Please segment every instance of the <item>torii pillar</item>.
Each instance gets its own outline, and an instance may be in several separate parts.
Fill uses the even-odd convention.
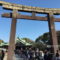
[[[52,47],[51,45],[51,51],[52,53],[56,53],[56,50],[60,50],[58,48],[58,42],[56,33],[55,29],[54,18],[52,11],[51,13],[48,13],[48,22],[49,26],[50,38]]]
[[[7,60],[13,60],[14,53],[15,47],[15,39],[16,27],[17,19],[16,21],[17,11],[15,10],[13,10],[12,17],[11,29],[10,36],[9,45],[8,49]]]

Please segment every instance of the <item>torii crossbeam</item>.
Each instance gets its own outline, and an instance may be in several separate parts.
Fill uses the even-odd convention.
[[[9,3],[2,1],[0,1],[0,5],[4,8],[9,10],[13,10],[13,13],[6,13],[2,14],[2,16],[8,18],[12,18],[11,30],[10,37],[10,43],[8,51],[8,55],[7,60],[13,60],[13,55],[15,47],[14,44],[15,46],[15,36],[16,28],[16,24],[17,20],[15,19],[23,19],[36,20],[44,21],[48,21],[49,28],[50,34],[51,44],[53,45],[52,50],[55,54],[57,49],[58,51],[58,45],[56,33],[55,28],[54,22],[60,22],[60,18],[54,18],[54,16],[52,15],[57,14],[55,15],[60,14],[60,9],[52,8],[44,8],[34,7],[21,5],[17,4]],[[20,14],[16,11],[22,11],[32,13],[32,15],[31,16],[23,15]],[[41,14],[39,13],[47,14],[47,17],[44,17],[36,16],[36,13],[37,13]],[[57,46],[57,47],[56,48],[56,46]]]
[[[60,8],[56,9],[57,8],[44,8],[36,7],[26,6],[18,4],[9,3],[2,1],[0,1],[0,3],[4,8],[13,10],[14,9],[18,10],[19,11],[23,11],[32,12],[43,13],[47,13],[51,12],[55,14],[60,14]]]
[[[26,19],[30,20],[43,21],[48,21],[48,18],[46,17],[35,16],[31,16],[18,14],[16,18],[19,19]],[[1,15],[3,16],[1,17],[12,18],[12,13],[5,13]],[[56,22],[60,22],[60,18],[54,18],[55,23]]]

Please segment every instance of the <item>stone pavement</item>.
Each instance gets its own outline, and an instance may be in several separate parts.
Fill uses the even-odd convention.
[[[4,59],[5,60],[7,60],[7,54],[5,54]]]
[[[23,58],[19,58],[18,55],[14,55],[13,60],[23,60]],[[4,60],[7,60],[7,54],[5,54]]]

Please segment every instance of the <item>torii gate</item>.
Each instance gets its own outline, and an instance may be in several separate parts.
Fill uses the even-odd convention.
[[[13,55],[15,47],[15,39],[16,27],[17,19],[26,19],[35,20],[44,21],[48,21],[49,28],[50,34],[51,44],[53,45],[52,50],[55,54],[57,49],[58,51],[58,45],[56,33],[55,29],[54,20],[56,22],[60,22],[60,18],[54,18],[54,16],[52,15],[56,14],[56,15],[60,14],[60,9],[50,8],[41,8],[37,7],[25,6],[17,4],[7,3],[9,2],[0,1],[0,5],[4,8],[10,10],[14,11],[12,12],[14,13],[6,13],[2,14],[2,16],[8,18],[12,18],[11,30],[10,37],[9,46],[8,51],[8,55],[7,60],[13,60]],[[17,12],[20,11],[32,13],[32,16],[22,15]],[[42,17],[36,16],[36,12],[37,13],[41,14],[39,13],[46,14],[47,14],[47,17]]]

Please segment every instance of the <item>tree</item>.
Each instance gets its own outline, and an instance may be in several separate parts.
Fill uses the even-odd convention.
[[[45,44],[49,44],[50,46],[50,38],[49,40],[50,36],[49,33],[44,33],[44,34],[38,37],[35,41],[36,42],[41,42],[41,41]]]
[[[0,40],[0,44],[4,42],[1,38]]]
[[[38,42],[42,41],[44,43],[48,45],[52,44],[51,43],[50,36],[49,32],[47,32],[37,38],[35,41]],[[59,46],[60,44],[60,31],[56,31],[58,43]]]
[[[47,46],[44,44],[40,42],[37,42],[33,43],[32,47],[35,48],[39,48],[41,50],[45,50]]]

